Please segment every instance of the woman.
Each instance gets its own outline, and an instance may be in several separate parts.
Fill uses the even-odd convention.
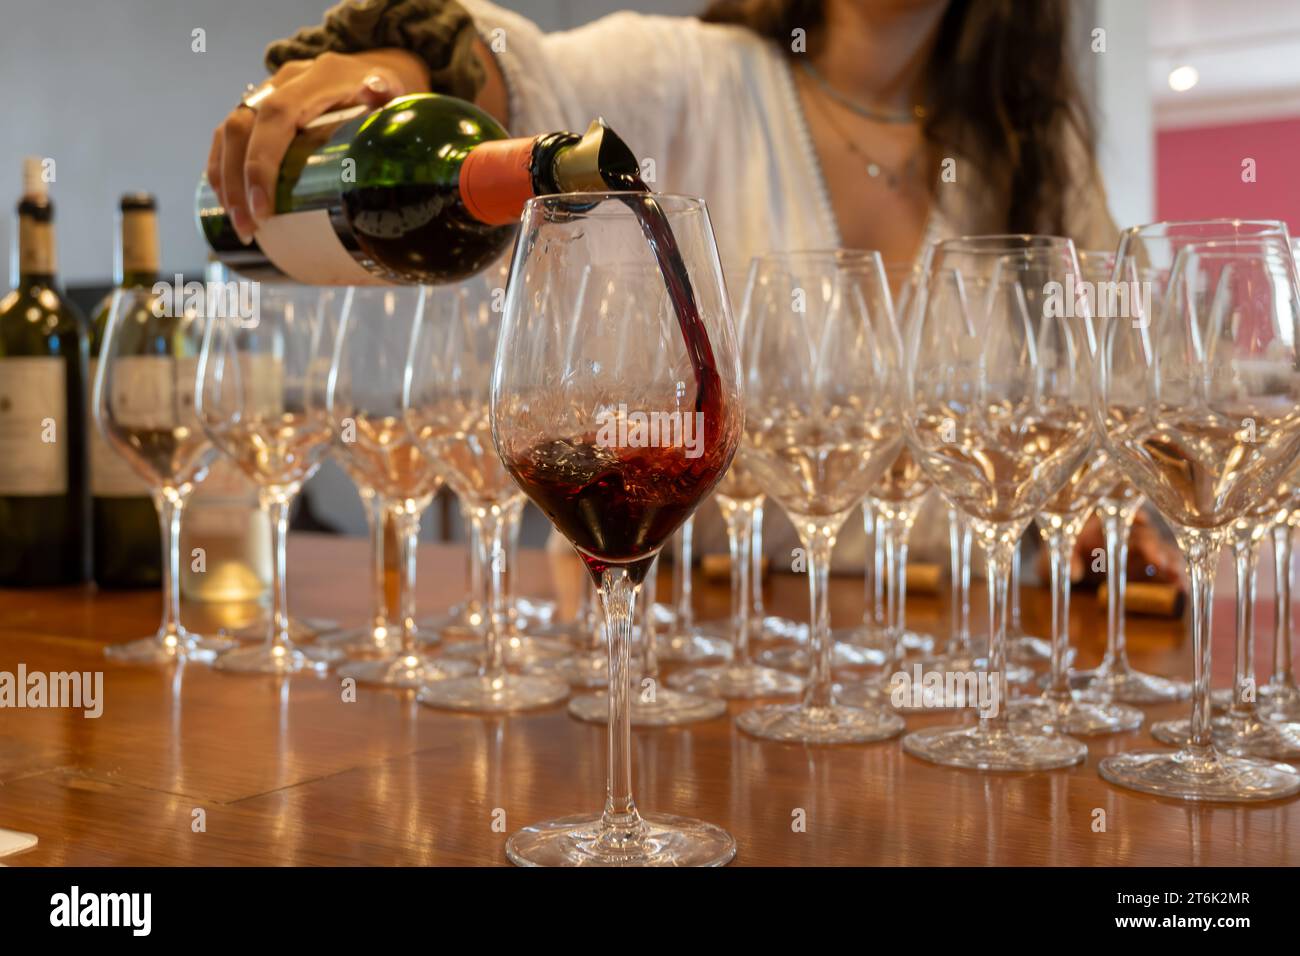
[[[601,115],[640,153],[653,188],[703,196],[709,201],[725,273],[737,294],[751,256],[771,250],[843,247],[878,249],[888,262],[912,263],[930,240],[962,234],[1032,232],[1068,235],[1083,249],[1113,249],[1117,238],[1094,157],[1091,125],[1072,71],[1065,0],[718,0],[697,19],[618,13],[571,31],[543,35],[530,21],[482,0],[352,0],[328,10],[324,22],[267,48],[271,81],[228,116],[214,134],[207,174],[245,238],[268,215],[280,159],[299,126],[344,103],[380,104],[399,94],[433,89],[474,100],[518,135],[584,127]],[[862,565],[864,542],[856,522],[847,523],[836,561]],[[921,520],[916,549],[941,550],[943,521]],[[794,533],[787,525],[769,534],[772,554],[788,553]],[[1152,560],[1173,567],[1157,548]]]

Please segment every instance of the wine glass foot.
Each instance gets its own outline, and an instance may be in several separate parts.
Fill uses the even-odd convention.
[[[180,661],[190,661],[209,664],[221,653],[227,651],[234,646],[234,642],[221,638],[204,638],[182,628],[173,631],[161,630],[154,636],[108,646],[104,650],[106,658],[117,663],[140,664],[168,664]]]
[[[501,640],[502,661],[508,666],[522,668],[528,667],[540,661],[563,658],[573,654],[573,648],[565,642],[552,639],[527,635],[513,635]],[[474,642],[459,642],[446,645],[444,656],[481,662],[485,654],[485,648],[481,639]]]
[[[336,674],[341,678],[351,678],[360,683],[392,687],[417,689],[436,681],[468,675],[477,669],[473,663],[463,660],[435,659],[416,654],[405,654],[395,658],[349,662],[337,668]]]
[[[556,601],[535,597],[517,596],[514,602],[520,626],[526,629],[547,626],[553,622],[556,611]]]
[[[264,643],[256,646],[237,647],[218,656],[213,665],[215,669],[231,673],[249,673],[278,675],[307,674],[323,675],[327,673],[329,661],[316,652],[305,648],[298,648],[291,645],[269,645]]]
[[[291,642],[297,644],[313,641],[322,636],[339,630],[338,622],[320,618],[301,618],[291,615],[289,619],[288,635]],[[233,632],[232,636],[235,640],[249,643],[264,642],[271,623],[269,618],[264,618],[259,622]]]
[[[660,660],[670,662],[694,662],[730,659],[732,647],[729,640],[720,635],[711,635],[701,630],[697,629],[689,632],[660,635],[656,647],[656,655]]]
[[[342,630],[323,635],[314,642],[313,647],[337,651],[347,659],[392,658],[400,651],[401,641],[400,628],[380,625],[374,625]]]
[[[668,866],[689,867],[725,865],[735,857],[735,841],[727,832],[711,824],[679,816],[651,815],[640,818],[635,826],[626,829],[608,830],[603,827],[601,817],[570,817],[529,826],[511,836],[506,845],[507,858],[519,866]]]
[[[1289,683],[1268,683],[1260,689],[1260,714],[1267,719],[1285,722],[1300,721],[1300,689]]]
[[[1078,736],[1104,735],[1129,731],[1139,728],[1145,719],[1144,713],[1137,708],[1113,702],[1090,701],[1079,698],[1062,701],[1039,697],[1012,702],[1009,714],[1015,732],[1059,734]]]
[[[808,638],[808,625],[785,617],[773,615],[766,615],[752,619],[754,630],[753,635],[754,639],[764,641],[785,641],[806,642]]]
[[[679,692],[665,688],[658,688],[652,701],[643,700],[641,694],[634,691],[630,705],[630,720],[633,727],[654,727],[673,726],[715,719],[725,714],[728,705],[720,699]],[[568,711],[572,717],[588,722],[604,724],[608,722],[608,695],[604,691],[575,697],[569,700]]]
[[[804,686],[804,680],[796,675],[752,663],[742,664],[728,664],[678,671],[668,678],[667,683],[671,688],[709,697],[732,699],[742,699],[781,696],[798,693]]]
[[[1050,642],[1043,638],[1031,635],[1021,634],[1007,639],[1007,658],[1011,663],[1032,666],[1050,663],[1051,655],[1051,647]],[[1067,653],[1071,658],[1074,650],[1070,649]]]
[[[516,674],[507,672],[495,676],[477,675],[440,680],[422,687],[416,697],[421,704],[440,709],[486,713],[499,713],[541,708],[559,703],[569,695],[569,685],[550,677]]]
[[[1069,686],[1089,700],[1112,700],[1129,704],[1154,704],[1188,699],[1191,694],[1190,682],[1148,674],[1126,667],[1117,669],[1103,665],[1092,670],[1072,672],[1069,677]]]
[[[1215,749],[1225,755],[1273,760],[1300,761],[1300,724],[1276,723],[1251,717],[1226,714],[1212,718],[1210,725],[1211,735]],[[1161,721],[1152,727],[1151,734],[1158,741],[1177,747],[1187,747],[1191,738],[1190,719]]]
[[[857,708],[837,704],[817,707],[796,704],[765,706],[742,712],[735,721],[741,730],[753,736],[770,740],[816,744],[849,744],[879,741],[897,736],[904,728],[903,719],[881,707]]]
[[[881,652],[882,655],[892,650],[893,636],[883,629],[868,625],[860,625],[854,628],[833,629],[832,636],[834,640],[855,646]],[[930,655],[933,651],[937,643],[933,635],[920,633],[910,629],[905,629],[901,638],[901,645],[904,653]]]
[[[806,646],[796,646],[786,645],[763,649],[755,656],[755,660],[761,665],[779,670],[795,672],[808,672],[810,665],[810,656]],[[840,642],[835,645],[833,663],[834,667],[856,667],[879,666],[885,662],[886,656],[883,651],[855,646],[851,644]]]
[[[835,686],[835,701],[847,706],[863,708],[878,707],[889,707],[900,713],[932,713],[948,710],[976,709],[979,705],[978,696],[971,696],[967,703],[965,685],[955,689],[950,698],[945,689],[927,690],[924,685],[913,680],[899,681],[895,674],[873,676],[861,681]],[[977,695],[977,690],[970,690],[971,695]]]
[[[539,660],[526,667],[527,673],[553,677],[564,681],[571,686],[585,688],[600,688],[608,685],[608,653],[603,647],[571,653],[564,657]],[[637,665],[634,660],[632,667],[634,681],[637,676]]]
[[[923,760],[942,765],[976,770],[1009,772],[1047,770],[1071,766],[1084,760],[1087,753],[1086,745],[1069,737],[988,729],[978,724],[974,726],[928,728],[908,734],[902,741],[904,751]]]
[[[1100,761],[1098,771],[1102,778],[1120,787],[1150,794],[1192,801],[1242,802],[1281,799],[1300,792],[1300,772],[1284,764],[1225,755],[1212,751],[1204,756],[1182,750],[1128,752],[1107,757]]]

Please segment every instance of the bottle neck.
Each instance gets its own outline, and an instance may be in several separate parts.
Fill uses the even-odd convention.
[[[159,275],[159,250],[156,214],[152,211],[133,210],[122,213],[119,254],[114,277],[118,286],[127,288],[153,285]]]
[[[18,238],[18,266],[17,271],[20,285],[51,283],[57,272],[56,250],[52,212],[49,207],[35,207],[43,211],[34,213],[20,206]]]

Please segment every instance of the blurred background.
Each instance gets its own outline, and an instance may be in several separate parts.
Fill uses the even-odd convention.
[[[324,0],[0,0],[0,88],[9,91],[0,103],[0,197],[17,197],[22,156],[33,154],[54,159],[61,278],[78,303],[88,310],[111,285],[116,201],[125,190],[148,190],[158,196],[163,273],[201,277],[206,254],[192,222],[193,194],[216,121],[238,101],[245,84],[263,79],[262,50],[268,41],[320,20]],[[1291,169],[1300,150],[1300,4],[1292,0],[1074,0],[1077,69],[1093,105],[1100,133],[1100,162],[1109,187],[1112,213],[1121,225],[1160,219],[1232,215],[1283,219],[1300,228],[1300,193]],[[618,9],[687,16],[704,6],[695,0],[498,0],[549,30],[567,29]],[[351,534],[364,534],[365,522],[356,492],[336,466],[329,462],[308,488],[309,511],[332,528]],[[456,536],[446,510],[435,509],[424,529],[428,537]],[[525,543],[539,544],[548,526],[534,514],[525,529]],[[13,248],[13,217],[0,215],[0,243]],[[1224,174],[1250,162],[1253,176]],[[6,256],[6,282],[14,271]]]

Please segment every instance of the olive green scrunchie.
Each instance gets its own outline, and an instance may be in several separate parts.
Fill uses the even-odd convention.
[[[484,70],[472,50],[476,32],[469,13],[456,0],[344,0],[327,11],[321,25],[301,29],[291,37],[275,41],[267,47],[264,61],[272,73],[287,61],[313,58],[325,52],[354,53],[373,49],[393,47],[405,49],[419,56],[429,68],[432,90],[472,101],[485,81]]]

